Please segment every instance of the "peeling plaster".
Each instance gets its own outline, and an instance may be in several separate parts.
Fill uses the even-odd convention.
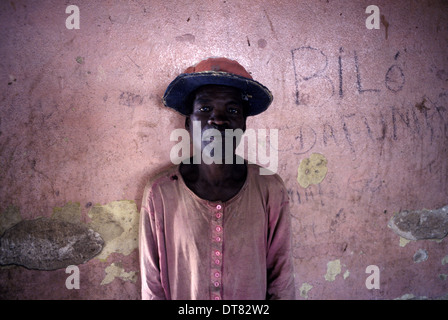
[[[100,234],[105,241],[105,245],[101,253],[96,257],[101,260],[105,260],[112,252],[120,253],[124,255],[129,255],[133,250],[138,248],[138,232],[139,216],[136,205],[134,201],[123,200],[111,202],[105,205],[96,205],[92,207],[88,213],[88,215],[92,220],[89,224],[91,228],[92,228]]]
[[[406,293],[408,294],[405,294],[400,297],[393,299],[396,300],[448,300],[448,293],[443,295],[434,297],[420,296],[415,296],[415,295],[411,293]]]
[[[0,265],[7,265],[11,264],[23,266],[29,269],[44,270],[54,270],[66,267],[70,265],[76,265],[85,263],[100,253],[103,247],[104,242],[98,233],[81,223],[72,223],[58,219],[46,218],[40,218],[32,220],[24,220],[10,228],[3,234],[0,240]]]
[[[125,281],[129,281],[135,283],[137,280],[137,272],[135,271],[125,272],[123,268],[118,264],[114,263],[113,263],[105,269],[106,275],[104,279],[102,280],[101,285],[105,285],[110,283],[117,277]]]
[[[405,294],[398,298],[393,299],[396,300],[425,300],[429,298],[425,296],[415,296],[414,294],[410,293],[405,293]]]
[[[339,259],[336,260],[327,262],[327,272],[325,276],[325,279],[328,281],[334,281],[336,276],[341,273],[341,264]]]
[[[419,263],[427,260],[428,258],[428,254],[426,250],[420,249],[414,254],[413,259],[415,263]]]
[[[393,300],[409,300],[414,298],[415,296],[412,294],[408,294],[410,293],[406,294],[405,294],[400,297],[399,297]]]
[[[424,210],[409,211],[405,210],[394,214],[387,226],[400,236],[410,240],[435,239],[443,239],[448,233],[448,204],[447,206],[437,209],[432,210],[422,209]]]
[[[448,255],[444,257],[441,262],[442,264],[443,265],[448,264]]]
[[[307,283],[303,283],[300,288],[300,296],[306,299],[308,299],[308,293],[313,287],[313,286]]]
[[[297,180],[300,186],[304,188],[308,188],[312,184],[317,184],[321,183],[324,179],[328,171],[327,166],[327,159],[322,154],[314,153],[308,158],[306,158],[301,161],[298,168],[298,173]]]
[[[404,247],[410,242],[412,241],[405,238],[401,237],[400,236],[399,245],[400,247]]]

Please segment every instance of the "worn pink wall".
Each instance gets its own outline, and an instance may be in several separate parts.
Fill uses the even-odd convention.
[[[161,97],[168,83],[185,68],[209,56],[225,56],[237,60],[274,93],[274,103],[266,113],[248,120],[248,128],[279,129],[278,171],[290,192],[297,294],[297,299],[390,299],[413,296],[435,298],[448,294],[448,239],[406,241],[386,226],[394,213],[403,210],[436,209],[448,204],[448,7],[444,1],[254,1],[238,0],[216,1],[13,1],[0,2],[0,156],[0,214],[14,207],[22,219],[50,216],[68,203],[78,203],[83,223],[89,223],[89,208],[121,200],[135,201],[139,210],[144,185],[148,176],[170,163],[169,152],[174,143],[168,139],[172,129],[183,127],[183,117],[161,106]],[[138,251],[135,247],[131,253],[114,252],[103,259],[94,259],[80,266],[81,289],[66,289],[66,270],[34,271],[19,267],[0,268],[0,297],[14,299],[139,299]],[[296,181],[299,164],[314,153],[322,154],[327,161],[327,173],[322,182],[304,188]],[[70,3],[80,8],[80,30],[67,30],[65,9]],[[366,28],[366,6],[378,5],[382,17],[379,30]],[[380,269],[380,289],[366,289],[366,267],[374,264]],[[418,249],[426,250],[428,259],[417,263],[413,258]],[[104,281],[111,265],[120,266],[111,281]]]

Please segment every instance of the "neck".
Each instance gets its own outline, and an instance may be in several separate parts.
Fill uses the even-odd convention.
[[[202,163],[197,166],[197,170],[200,180],[204,180],[213,185],[219,185],[223,184],[227,181],[235,179],[238,174],[241,170],[245,164],[206,164]]]
[[[199,164],[193,164],[191,161],[190,164],[181,164],[180,168],[180,172],[187,186],[197,195],[201,198],[212,201],[227,201],[237,194],[246,180],[247,172],[247,164],[244,160],[242,164],[236,164],[235,162],[232,164],[207,164],[203,163]]]
[[[202,162],[199,164],[194,164],[191,157],[190,160],[190,164],[181,164],[181,172],[186,179],[192,182],[205,182],[208,184],[217,186],[237,180],[237,181],[245,178],[246,172],[246,161],[243,159],[235,155],[233,163],[227,164],[226,163],[218,164],[214,163],[210,164],[206,164]]]

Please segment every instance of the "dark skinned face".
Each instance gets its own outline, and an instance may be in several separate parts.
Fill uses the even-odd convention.
[[[238,89],[230,87],[213,85],[208,85],[198,89],[193,104],[192,113],[186,118],[186,128],[192,137],[193,121],[199,121],[201,125],[201,134],[208,129],[216,129],[220,131],[222,135],[223,155],[224,153],[224,137],[225,129],[242,129],[244,132],[246,128],[246,119],[244,115],[244,110],[242,97],[241,93]],[[202,141],[202,149],[211,142],[209,141]],[[233,155],[236,147],[234,142]]]

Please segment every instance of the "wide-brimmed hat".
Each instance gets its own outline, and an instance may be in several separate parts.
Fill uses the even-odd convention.
[[[168,86],[163,97],[163,102],[165,106],[172,108],[184,115],[191,114],[191,106],[187,105],[186,100],[191,93],[200,87],[206,85],[221,85],[234,87],[240,89],[243,95],[243,99],[248,101],[249,105],[248,116],[256,115],[266,110],[272,102],[273,97],[269,89],[253,79],[251,75],[236,61],[221,57],[217,58],[209,58],[200,62],[196,65],[188,68],[181,74],[174,79]]]

